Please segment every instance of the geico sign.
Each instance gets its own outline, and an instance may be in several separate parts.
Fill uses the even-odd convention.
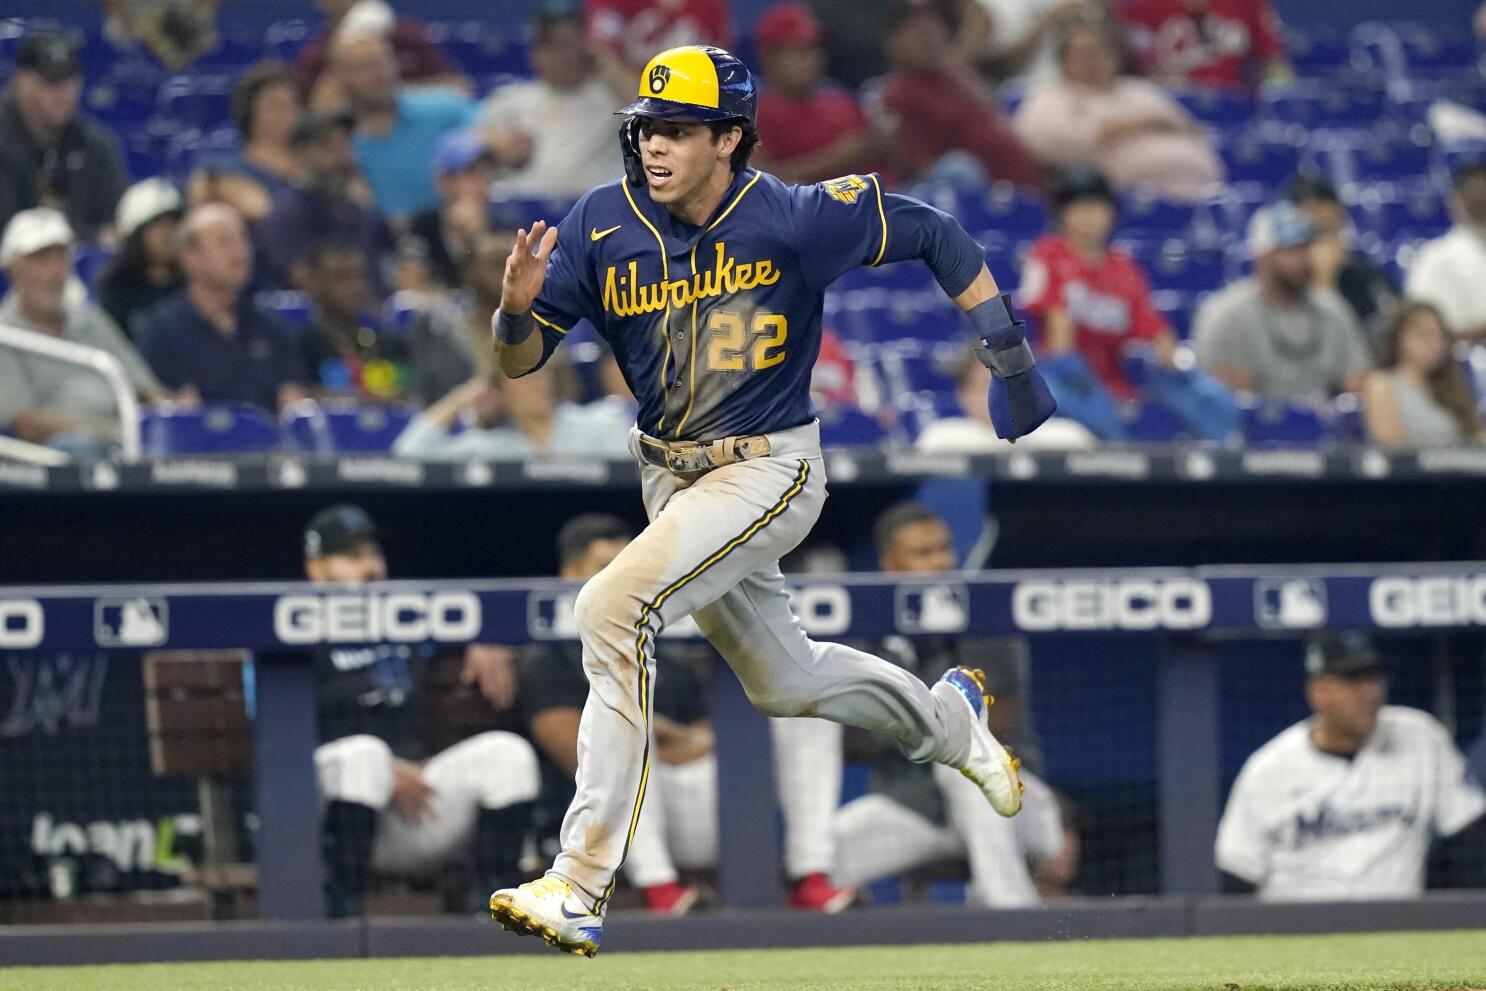
[[[1369,607],[1374,622],[1381,627],[1390,628],[1486,625],[1486,575],[1462,575],[1458,576],[1417,577],[1394,576],[1375,579],[1369,589]]]
[[[0,600],[0,649],[30,649],[39,646],[44,636],[44,613],[39,601],[28,599]]]
[[[792,587],[788,589],[791,607],[806,632],[818,636],[833,636],[846,632],[852,621],[851,599],[848,590],[839,586],[815,585]]]
[[[1202,580],[1175,578],[1167,579],[1107,581],[1083,580],[1033,581],[1018,583],[1012,594],[1013,619],[1020,629],[1030,632],[1065,630],[1145,630],[1162,629],[1181,630],[1205,627],[1211,621],[1211,596],[1208,586]]]
[[[294,595],[281,597],[274,603],[274,628],[276,637],[285,644],[412,642],[434,641],[455,642],[472,640],[481,628],[481,606],[477,595],[464,591],[425,593]]]

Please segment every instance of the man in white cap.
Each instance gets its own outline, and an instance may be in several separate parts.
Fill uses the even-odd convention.
[[[0,265],[7,273],[13,287],[0,304],[0,324],[103,350],[118,359],[135,391],[148,401],[165,397],[153,374],[110,318],[93,303],[71,301],[67,286],[74,235],[62,212],[47,206],[17,212],[6,226],[0,240]],[[7,429],[20,439],[82,454],[99,455],[118,437],[118,407],[111,389],[97,372],[0,345],[0,429]]]
[[[1255,274],[1223,289],[1204,302],[1194,320],[1193,340],[1200,365],[1231,388],[1269,398],[1297,401],[1326,400],[1340,392],[1357,390],[1371,363],[1362,329],[1344,300],[1333,290],[1314,287],[1310,247],[1317,230],[1301,209],[1286,200],[1257,211],[1248,228],[1247,243]]]

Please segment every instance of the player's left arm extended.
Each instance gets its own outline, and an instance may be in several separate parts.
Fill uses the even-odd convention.
[[[892,194],[882,196],[886,237],[882,255],[882,262],[918,258],[927,264],[946,293],[967,313],[982,344],[973,353],[993,374],[988,403],[997,435],[1012,441],[1031,432],[1053,414],[1057,406],[1038,369],[1025,333],[1025,322],[1016,318],[1010,295],[1001,291],[985,263],[983,249],[950,215],[909,197]]]

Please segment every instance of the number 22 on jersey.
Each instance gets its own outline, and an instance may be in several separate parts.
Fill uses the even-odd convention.
[[[711,371],[760,371],[781,363],[785,357],[785,343],[788,331],[785,315],[765,312],[756,313],[749,325],[741,314],[725,311],[712,311],[708,320],[707,368]]]

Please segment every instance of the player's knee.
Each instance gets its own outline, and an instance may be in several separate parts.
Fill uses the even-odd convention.
[[[317,749],[315,756],[320,787],[325,799],[353,802],[382,809],[390,801],[393,785],[393,753],[383,740],[367,734],[358,734],[335,740]]]
[[[509,732],[491,731],[477,737],[486,773],[480,803],[487,807],[501,807],[514,803],[534,800],[540,788],[540,774],[538,758],[530,743],[521,737]]]
[[[634,638],[635,625],[639,617],[640,607],[634,596],[604,572],[590,579],[579,592],[574,605],[574,619],[581,639],[588,645],[596,641],[611,642],[617,640],[628,641]]]
[[[817,715],[811,703],[787,692],[779,690],[778,686],[770,684],[759,685],[751,687],[745,682],[744,687],[750,702],[755,708],[766,716],[780,718]]]

